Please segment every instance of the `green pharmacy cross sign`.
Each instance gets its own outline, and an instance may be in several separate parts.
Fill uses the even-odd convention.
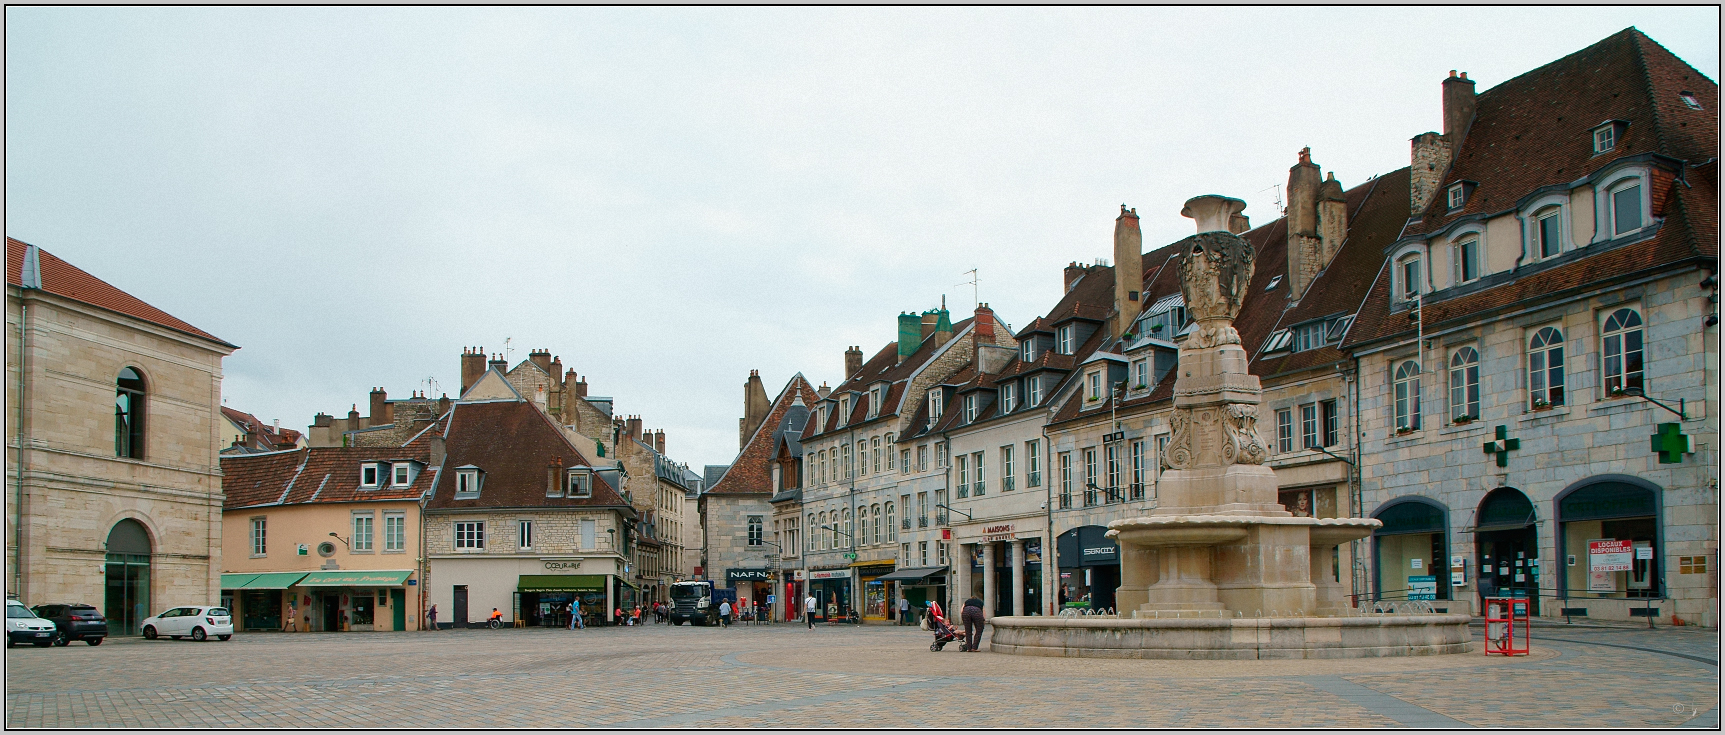
[[[1652,450],[1659,455],[1659,464],[1674,464],[1682,462],[1682,455],[1689,451],[1689,438],[1681,432],[1679,423],[1663,423],[1658,426],[1658,432],[1652,436]]]
[[[1520,442],[1518,438],[1507,438],[1507,425],[1498,425],[1495,430],[1495,440],[1485,442],[1483,446],[1484,454],[1495,454],[1497,467],[1508,467],[1508,452],[1519,450]]]

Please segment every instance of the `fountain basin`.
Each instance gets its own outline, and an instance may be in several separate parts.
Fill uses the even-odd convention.
[[[1062,657],[1217,660],[1366,658],[1467,653],[1470,649],[1467,614],[1413,614],[1343,617],[1128,619],[1096,618],[992,617],[991,650],[1002,653]]]

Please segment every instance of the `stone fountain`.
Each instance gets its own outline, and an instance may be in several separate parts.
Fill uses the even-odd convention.
[[[1248,356],[1233,325],[1254,272],[1253,246],[1227,229],[1245,205],[1241,200],[1211,195],[1190,199],[1181,213],[1198,221],[1198,233],[1177,244],[1184,255],[1179,267],[1183,296],[1195,326],[1180,346],[1169,440],[1155,509],[1147,516],[1110,522],[1108,536],[1118,539],[1121,552],[1121,583],[1116,593],[1120,616],[1095,618],[1001,617],[993,619],[993,651],[1032,655],[1157,658],[1328,658],[1458,653],[1468,650],[1467,616],[1443,614],[1358,615],[1332,573],[1336,545],[1368,536],[1381,524],[1376,519],[1296,517],[1278,502],[1276,473],[1263,464],[1268,455],[1256,425],[1262,391],[1259,379],[1248,372]]]

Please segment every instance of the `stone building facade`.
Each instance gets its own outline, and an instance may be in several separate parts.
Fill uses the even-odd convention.
[[[114,634],[135,634],[140,621],[168,602],[218,599],[221,562],[221,451],[226,420],[220,415],[222,359],[238,348],[122,291],[35,246],[6,239],[8,511],[6,518],[8,593],[29,604],[83,600],[102,607]]]

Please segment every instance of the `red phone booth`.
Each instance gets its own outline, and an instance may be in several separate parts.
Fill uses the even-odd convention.
[[[1530,648],[1529,604],[1528,598],[1485,598],[1485,620],[1486,628],[1484,650],[1485,655],[1501,654],[1507,656],[1528,655]]]

